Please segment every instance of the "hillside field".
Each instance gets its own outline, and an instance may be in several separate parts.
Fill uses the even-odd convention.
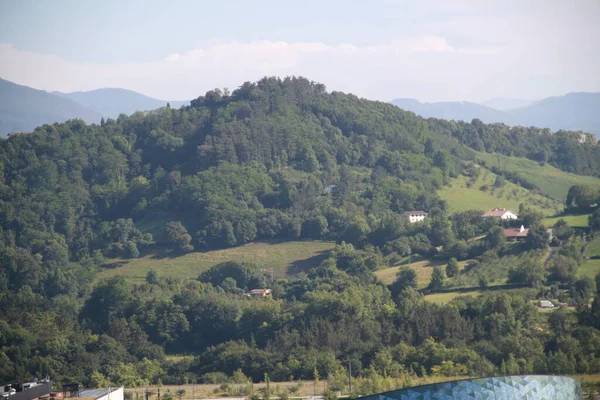
[[[590,259],[584,262],[580,267],[578,271],[578,276],[583,277],[587,276],[593,279],[600,271],[600,237],[596,237],[591,243],[590,241],[587,251],[587,255]]]
[[[505,208],[517,213],[520,203],[539,211],[548,216],[552,216],[563,210],[563,205],[559,201],[542,196],[506,180],[505,185],[500,188],[495,188],[494,185],[497,175],[482,167],[479,177],[471,183],[471,179],[462,175],[453,180],[452,184],[439,190],[440,197],[447,202],[450,210],[454,212],[458,211],[475,210],[487,211],[496,208]]]
[[[402,267],[406,266],[416,271],[417,275],[418,285],[419,288],[424,288],[429,284],[433,270],[437,266],[445,267],[447,263],[442,263],[429,260],[423,260],[407,264],[382,268],[374,272],[376,277],[376,278],[383,283],[389,285],[395,281],[398,270]],[[461,270],[465,267],[468,261],[462,261],[457,264]]]
[[[327,256],[329,252],[334,246],[334,242],[320,241],[293,241],[276,243],[258,242],[227,249],[204,252],[194,252],[181,255],[172,256],[168,253],[152,253],[136,259],[112,259],[107,263],[113,267],[105,268],[99,275],[99,279],[115,276],[122,276],[131,282],[142,283],[147,273],[152,269],[156,270],[161,277],[185,278],[196,278],[203,271],[219,263],[231,260],[236,261],[248,261],[253,262],[268,270],[272,269],[275,277],[281,277],[301,271],[305,271],[311,267],[319,265]]]
[[[557,222],[562,219],[566,221],[570,227],[584,228],[588,228],[588,219],[591,214],[579,214],[575,215],[571,214],[566,215],[562,215],[553,217],[545,218],[543,222],[546,227],[551,227]]]
[[[600,179],[595,177],[589,176],[577,175],[562,171],[554,167],[547,163],[543,166],[536,162],[525,158],[510,157],[495,153],[477,153],[477,158],[484,161],[489,168],[497,168],[500,170],[515,173],[522,179],[537,186],[546,194],[561,202],[565,201],[569,188],[574,185],[588,185],[600,188]]]

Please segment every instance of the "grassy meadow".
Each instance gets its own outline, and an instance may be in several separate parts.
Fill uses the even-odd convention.
[[[593,241],[589,243],[587,255],[590,259],[585,261],[580,267],[578,271],[578,276],[583,277],[587,276],[593,279],[600,271],[600,237],[596,237]]]
[[[552,216],[563,210],[563,204],[556,200],[545,197],[506,180],[504,187],[495,188],[494,184],[497,175],[482,167],[478,178],[473,181],[469,178],[462,175],[452,181],[451,185],[438,190],[440,197],[447,202],[449,208],[452,212],[471,210],[487,211],[496,208],[506,208],[518,214],[519,204],[524,204],[543,213],[548,216]]]
[[[491,168],[494,167],[500,170],[514,173],[524,180],[536,185],[546,194],[561,202],[565,200],[570,187],[574,185],[588,185],[600,188],[600,179],[595,177],[571,174],[560,170],[552,166],[547,163],[543,166],[536,162],[525,158],[510,157],[495,153],[477,153],[478,159],[485,161],[486,165]]]
[[[219,263],[231,260],[254,262],[268,270],[272,269],[275,276],[280,277],[307,270],[311,267],[318,265],[325,259],[334,246],[334,242],[320,241],[292,241],[278,243],[256,242],[228,249],[172,255],[171,253],[151,253],[136,259],[111,259],[108,263],[111,267],[105,268],[99,275],[99,279],[115,276],[124,276],[127,280],[137,283],[143,282],[148,271],[155,269],[161,277],[195,278],[203,271]]]
[[[569,226],[579,228],[584,228],[588,227],[588,218],[590,214],[566,214],[568,215],[557,216],[546,218],[542,221],[546,227],[551,227],[557,222],[562,219],[566,221]]]
[[[426,300],[437,304],[445,304],[449,302],[458,297],[467,296],[479,297],[483,293],[477,289],[472,291],[464,292],[451,292],[435,293],[424,296]]]
[[[445,267],[447,263],[428,260],[423,260],[391,267],[385,267],[375,271],[375,275],[378,280],[385,284],[390,284],[395,281],[398,270],[402,267],[408,267],[414,270],[417,274],[418,288],[424,288],[429,284],[434,268],[438,266]],[[461,270],[465,267],[468,261],[462,261],[457,264]]]

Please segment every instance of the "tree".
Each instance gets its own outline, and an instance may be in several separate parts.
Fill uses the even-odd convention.
[[[486,247],[489,249],[499,250],[503,248],[506,242],[506,235],[505,237],[503,227],[497,226],[490,230],[488,234],[485,239],[486,243]]]
[[[593,214],[589,216],[589,225],[592,229],[596,231],[600,231],[600,208],[598,208]]]
[[[575,260],[571,258],[564,256],[560,254],[556,254],[552,259],[551,263],[551,267],[554,271],[555,278],[560,281],[566,283],[572,284],[576,279],[576,274],[579,266]]]
[[[590,300],[596,292],[596,286],[595,281],[591,278],[586,276],[578,280],[574,283],[571,296],[578,303],[588,304]]]
[[[505,186],[506,182],[504,177],[500,175],[497,175],[494,183],[494,187],[497,188],[501,188]]]
[[[328,223],[326,218],[322,216],[316,216],[318,217],[311,218],[305,221],[302,225],[301,236],[306,238],[321,239],[326,235],[328,231]]]
[[[451,278],[458,275],[459,271],[459,268],[458,263],[456,258],[452,257],[449,261],[446,267],[445,272],[447,277]]]
[[[572,210],[585,211],[589,210],[593,204],[597,204],[600,196],[597,190],[592,187],[588,185],[575,185],[570,188],[567,195],[566,204],[567,208]]]
[[[390,287],[390,289],[393,295],[396,296],[401,292],[407,288],[411,288],[415,289],[418,285],[418,281],[416,272],[410,267],[400,267],[396,275],[396,279]]]
[[[188,252],[193,250],[193,246],[190,244],[192,239],[187,230],[179,221],[175,221],[167,223],[166,228],[166,233],[167,241],[175,246],[176,249],[181,251]]]
[[[149,284],[155,285],[159,283],[159,279],[157,271],[153,269],[151,269],[146,275],[146,282]]]
[[[547,248],[549,240],[549,235],[544,226],[540,224],[530,228],[527,236],[525,240],[525,243],[528,249],[533,250]]]
[[[510,283],[527,285],[533,287],[538,286],[545,282],[547,273],[546,269],[539,259],[534,255],[523,260],[520,265],[513,267],[509,270],[508,278]]]
[[[432,274],[429,285],[429,289],[434,290],[438,290],[442,287],[445,276],[444,272],[441,267],[435,267]]]
[[[555,223],[553,227],[553,236],[556,237],[561,240],[567,240],[573,233],[573,231],[568,224],[564,219],[561,219]]]

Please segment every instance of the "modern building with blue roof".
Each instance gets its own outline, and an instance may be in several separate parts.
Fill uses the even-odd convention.
[[[362,400],[501,400],[579,400],[583,398],[580,384],[573,378],[561,376],[533,375],[526,375],[522,376],[511,376],[480,378],[446,382],[408,388],[362,397]]]

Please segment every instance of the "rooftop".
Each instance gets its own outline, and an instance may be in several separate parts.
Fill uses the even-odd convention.
[[[499,217],[505,215],[507,212],[511,212],[512,214],[512,211],[502,208],[497,208],[495,209],[487,212],[482,216],[487,217]]]

